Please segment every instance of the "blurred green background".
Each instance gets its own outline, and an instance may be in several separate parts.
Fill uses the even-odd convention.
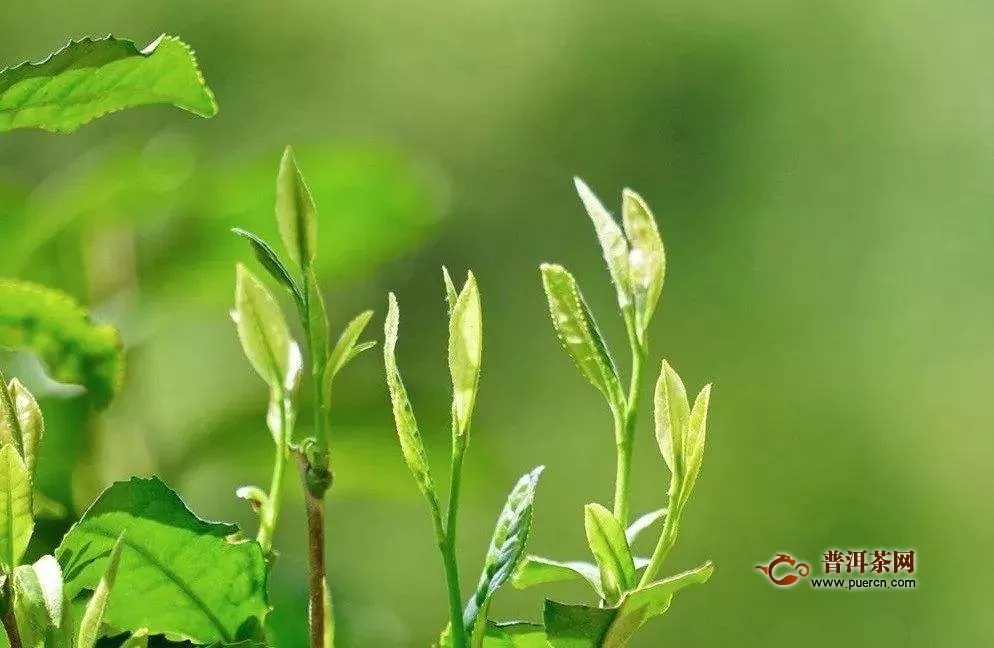
[[[550,328],[536,266],[546,260],[572,268],[615,349],[625,349],[612,288],[569,178],[581,174],[610,206],[631,185],[653,205],[667,243],[669,274],[652,334],[652,365],[667,356],[693,389],[714,380],[708,454],[669,570],[716,561],[712,583],[688,591],[641,635],[635,646],[979,646],[993,643],[987,542],[994,538],[991,492],[994,241],[994,8],[981,2],[595,1],[257,2],[6,0],[0,27],[0,62],[38,59],[73,36],[115,34],[146,42],[165,31],[192,43],[222,108],[218,118],[205,122],[164,107],[111,116],[69,137],[19,131],[0,138],[0,274],[45,282],[74,294],[121,328],[128,345],[128,379],[120,399],[100,418],[88,417],[84,398],[46,386],[38,368],[23,355],[6,358],[44,398],[50,431],[42,465],[45,490],[79,510],[107,483],[134,473],[159,472],[202,515],[256,525],[234,488],[267,481],[272,442],[264,426],[266,391],[241,355],[229,317],[235,261],[251,257],[227,229],[238,224],[276,239],[272,207],[279,150],[292,142],[319,204],[322,274],[336,327],[367,305],[376,308],[378,337],[388,289],[397,292],[402,311],[400,361],[438,472],[447,464],[448,392],[440,266],[479,274],[485,307],[485,374],[468,462],[460,542],[464,589],[474,584],[498,508],[519,473],[545,463],[531,550],[560,558],[585,556],[581,506],[612,497],[611,420],[597,393],[574,372]],[[444,586],[428,518],[396,446],[378,354],[369,354],[339,379],[334,407],[335,485],[328,512],[329,567],[343,646],[427,646],[445,622]],[[820,567],[820,553],[833,548],[914,547],[918,552],[917,591],[823,592],[803,586],[777,591],[752,567],[785,550]],[[273,622],[281,646],[305,645],[304,539],[299,486],[291,480],[277,544],[282,553],[272,579]],[[635,469],[636,511],[663,505],[668,475],[643,417]],[[537,617],[543,592],[501,592],[493,615]],[[33,550],[56,538],[62,524],[49,523]],[[552,590],[566,600],[586,597],[583,587]]]

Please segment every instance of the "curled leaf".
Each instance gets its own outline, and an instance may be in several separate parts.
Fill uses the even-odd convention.
[[[84,385],[98,408],[105,408],[120,389],[124,373],[124,354],[119,336],[114,327],[96,324],[85,310],[72,298],[61,292],[26,282],[11,280],[0,280],[0,346],[5,348],[28,349],[38,354],[47,367],[50,374],[57,381]]]
[[[109,37],[101,40],[85,39],[70,42],[67,46],[38,63],[25,63],[0,71],[0,132],[25,128],[32,128],[68,133],[93,120],[111,113],[135,106],[166,103],[203,117],[213,117],[217,112],[217,104],[201,73],[192,49],[176,37],[162,35],[140,51],[132,41]]]
[[[299,308],[303,311],[304,301],[304,296],[294,277],[281,261],[275,251],[264,239],[253,233],[240,228],[233,228],[232,232],[247,241],[252,249],[254,256],[273,278],[290,291]]]
[[[707,416],[712,385],[708,384],[699,392],[689,416],[687,430],[684,440],[684,451],[686,471],[685,483],[681,495],[682,502],[686,503],[695,484],[701,468],[705,446]]]
[[[453,389],[453,409],[457,432],[464,436],[468,431],[477,395],[482,359],[482,314],[480,296],[474,275],[470,272],[463,289],[456,300],[450,316],[448,360]]]
[[[637,328],[639,333],[640,339],[644,338],[662,291],[665,275],[665,252],[655,219],[643,199],[636,192],[626,188],[623,193],[623,221],[626,234],[631,245],[629,264],[632,290],[635,298]]]

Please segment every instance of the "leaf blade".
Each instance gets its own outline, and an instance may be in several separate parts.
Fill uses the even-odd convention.
[[[616,290],[619,307],[624,310],[632,304],[632,289],[629,264],[629,245],[621,228],[590,188],[580,178],[574,177],[574,186],[593,224],[603,255]]]
[[[671,480],[671,493],[681,483],[684,474],[683,463],[683,438],[686,422],[689,417],[689,405],[683,381],[667,361],[663,360],[660,374],[655,387],[654,404],[656,437],[663,457],[673,476]]]
[[[665,276],[666,263],[664,246],[653,214],[641,196],[629,189],[624,189],[623,194],[623,221],[625,232],[631,244],[631,251],[629,259],[632,289],[635,301],[639,338],[643,341],[662,292]]]
[[[280,233],[284,246],[292,260],[302,269],[310,267],[316,255],[317,237],[317,213],[313,198],[295,159],[292,147],[287,146],[282,156],[277,179],[276,205],[275,209]]]
[[[101,628],[106,614],[111,592],[115,584],[124,544],[124,533],[122,532],[112,547],[104,572],[93,594],[84,611],[78,631],[76,644],[77,648],[93,648],[101,634]]]
[[[0,564],[5,565],[8,571],[18,565],[21,558],[26,550],[34,529],[34,521],[32,513],[32,491],[30,475],[24,462],[12,445],[4,444],[0,450]]]
[[[448,361],[453,391],[453,408],[458,434],[463,435],[468,433],[478,390],[482,360],[482,309],[479,291],[474,274],[470,272],[466,282],[452,309],[449,327]]]
[[[252,232],[239,228],[233,228],[231,232],[247,241],[251,248],[255,257],[274,279],[290,291],[299,308],[303,309],[304,296],[294,277],[286,267],[270,244],[262,238]]]
[[[600,598],[603,598],[600,581],[600,574],[598,566],[592,563],[583,561],[559,561],[538,556],[527,555],[521,562],[512,575],[512,585],[518,589],[525,589],[538,585],[571,580],[579,578],[588,582]]]
[[[598,564],[602,591],[607,602],[612,605],[618,602],[624,593],[635,587],[637,580],[634,561],[622,526],[612,513],[600,504],[592,503],[585,506],[584,513],[584,523],[588,544]]]
[[[290,374],[291,342],[289,328],[282,311],[268,288],[243,265],[238,263],[236,274],[235,306],[233,317],[242,349],[256,373],[276,392],[282,392]]]

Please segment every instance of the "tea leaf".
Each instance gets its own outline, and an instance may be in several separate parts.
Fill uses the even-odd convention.
[[[443,280],[445,288],[445,293],[448,310],[450,317],[458,299],[458,293],[447,268],[443,265],[442,269],[443,273]]]
[[[309,268],[315,258],[317,243],[317,215],[314,201],[297,164],[291,147],[287,146],[282,157],[277,180],[276,205],[275,209],[281,237],[285,248],[293,261],[302,269]]]
[[[643,340],[662,291],[665,275],[665,254],[663,244],[654,217],[643,199],[635,192],[625,188],[623,195],[623,220],[625,231],[632,247],[629,258],[632,288],[635,297],[636,317],[640,338]]]
[[[632,304],[632,289],[629,265],[629,245],[621,228],[597,197],[583,181],[577,177],[574,182],[577,191],[593,223],[602,252],[616,290],[619,307],[624,310]]]
[[[399,311],[395,295],[390,292],[385,327],[384,358],[388,385],[396,427],[404,458],[421,492],[429,500],[429,505],[435,512],[438,508],[437,499],[430,469],[413,410],[396,361],[396,346],[398,337]]]
[[[533,513],[535,492],[544,466],[539,466],[520,478],[510,493],[496,524],[477,589],[466,605],[463,616],[465,627],[470,631],[478,620],[485,622],[485,612],[493,596],[515,570],[523,558],[530,530]]]
[[[147,648],[148,644],[148,634],[146,630],[138,630],[121,645],[121,648]]]
[[[169,634],[186,638],[195,643],[230,643],[243,639],[253,639],[268,608],[266,597],[267,566],[258,542],[239,539],[237,526],[203,521],[190,512],[181,499],[157,478],[133,478],[127,482],[117,482],[105,491],[65,536],[55,554],[64,570],[66,598],[72,600],[83,590],[96,588],[108,565],[107,555],[120,533],[126,532],[123,544],[129,549],[123,554],[116,587],[123,592],[141,592],[141,596],[115,596],[106,611],[106,623],[121,631],[148,630],[150,634]]]
[[[14,606],[23,645],[32,648],[44,648],[46,635],[50,628],[57,627],[61,624],[63,600],[61,569],[53,556],[44,556],[33,565],[23,565],[16,568],[13,574],[14,596]]]
[[[546,600],[543,613],[543,618],[549,645],[553,648],[602,648],[603,640],[618,614],[617,608],[602,608],[593,606],[565,604],[550,600]]]
[[[0,280],[0,346],[8,348],[24,348],[35,351],[47,366],[50,374],[56,381],[80,384],[86,387],[98,408],[105,408],[119,390],[124,376],[124,356],[120,339],[114,327],[94,323],[87,312],[70,297],[61,292],[26,282],[11,280]]]
[[[706,385],[699,393],[689,416],[687,433],[684,440],[684,451],[686,471],[685,482],[680,496],[683,503],[687,501],[699,475],[702,463],[705,444],[707,416],[711,390],[711,385]]]
[[[582,374],[598,389],[603,393],[612,407],[620,407],[624,399],[617,370],[593,318],[577,286],[575,279],[561,266],[543,263],[541,271],[551,317],[560,342]]]
[[[243,238],[249,243],[256,258],[272,277],[291,292],[298,307],[302,312],[304,305],[304,296],[294,277],[281,261],[275,251],[265,240],[253,233],[240,228],[233,228],[231,232]]]
[[[670,484],[672,493],[684,476],[683,451],[684,443],[683,439],[686,423],[689,417],[689,405],[685,388],[681,378],[664,359],[661,372],[656,384],[654,401],[655,409],[655,424],[657,441],[663,457],[673,476]]]
[[[646,530],[659,521],[665,518],[667,514],[667,508],[661,508],[645,514],[636,519],[626,530],[626,539],[630,547],[639,535]]]
[[[93,648],[101,634],[101,626],[107,611],[111,592],[115,584],[124,544],[124,532],[122,532],[114,543],[101,578],[83,614],[78,633],[76,644],[77,648]]]
[[[218,109],[213,94],[206,84],[191,48],[175,36],[161,36],[140,51],[132,41],[110,37],[100,40],[85,39],[74,41],[42,62],[26,63],[0,71],[0,132],[24,128],[34,128],[67,133],[99,117],[131,107],[152,104],[170,104],[203,117],[213,117]]]
[[[276,392],[282,392],[290,374],[291,348],[290,332],[282,311],[267,287],[243,265],[239,264],[237,268],[235,299],[235,309],[232,314],[243,350],[250,363],[261,378]]]
[[[8,391],[14,404],[21,438],[24,461],[33,482],[40,441],[44,433],[44,422],[42,413],[33,395],[16,378],[9,382]],[[0,419],[0,433],[0,439],[6,439],[11,437],[17,432],[10,429],[6,422]]]
[[[4,444],[0,450],[0,566],[4,566],[8,571],[18,565],[26,549],[34,529],[34,522],[31,503],[32,491],[30,475],[21,457],[12,445]]]
[[[577,561],[558,561],[542,557],[529,555],[523,559],[512,576],[512,584],[520,590],[542,584],[573,580],[580,578],[584,579],[593,587],[599,598],[603,598],[601,589],[600,574],[598,566],[589,562]]]
[[[468,432],[477,394],[482,360],[482,316],[480,296],[474,275],[470,272],[462,291],[458,296],[450,316],[448,360],[453,389],[453,408],[457,433],[464,435]]]
[[[637,579],[634,561],[622,526],[610,511],[598,503],[586,504],[584,522],[588,544],[599,566],[601,589],[605,599],[610,604],[618,603],[623,593],[635,587]]]
[[[375,342],[358,343],[359,338],[367,327],[373,315],[373,311],[367,310],[350,321],[343,331],[329,357],[326,364],[324,380],[324,390],[326,398],[330,400],[331,391],[334,378],[345,365],[359,354],[375,345]]]

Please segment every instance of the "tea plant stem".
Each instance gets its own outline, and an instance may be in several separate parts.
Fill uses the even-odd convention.
[[[308,486],[308,473],[310,466],[307,456],[302,451],[294,451],[305,493],[308,536],[310,648],[324,648],[325,623],[324,608],[325,569],[324,548],[324,500],[311,492]]]
[[[615,431],[617,450],[617,461],[614,506],[614,516],[623,526],[627,526],[630,510],[630,475],[642,372],[645,355],[645,348],[639,341],[635,331],[633,318],[627,314],[625,318],[632,359],[632,370],[627,398],[620,408],[615,406]]]
[[[640,580],[638,587],[640,589],[649,585],[657,575],[665,559],[675,542],[678,530],[677,520],[680,512],[671,506],[665,520],[664,526],[649,563]]]
[[[0,619],[6,632],[10,648],[22,648],[22,643],[20,637],[13,606],[13,598],[12,575],[7,578],[6,583],[3,588],[2,602],[0,603],[3,607],[3,611]],[[6,392],[5,387],[2,391]]]
[[[284,393],[277,396],[279,400],[279,414],[280,426],[277,432],[277,447],[268,499],[260,519],[260,526],[257,539],[267,557],[271,552],[273,536],[275,531],[280,509],[283,479],[287,455],[287,447],[291,432],[291,425],[288,400]]]
[[[468,644],[467,632],[462,617],[462,599],[456,554],[456,546],[458,507],[463,460],[466,447],[466,434],[454,436],[451,463],[448,508],[441,544],[446,577],[454,648],[466,648]]]

